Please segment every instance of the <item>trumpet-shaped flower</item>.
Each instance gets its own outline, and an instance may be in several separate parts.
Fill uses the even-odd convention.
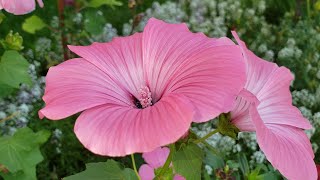
[[[149,152],[161,146],[173,143],[186,133],[192,121],[197,122],[203,122],[217,116],[221,113],[230,111],[237,95],[241,90],[245,82],[245,67],[240,48],[227,38],[216,39],[207,37],[201,33],[191,33],[185,24],[170,24],[153,18],[148,21],[143,33],[137,33],[131,36],[114,38],[111,43],[95,43],[89,46],[69,46],[69,49],[81,57],[67,61],[55,67],[51,67],[46,78],[46,87],[43,99],[47,105],[39,113],[40,117],[44,116],[50,119],[59,120],[82,111],[75,124],[74,131],[81,143],[88,149],[97,154],[112,156],[122,156],[138,152]]]
[[[234,108],[231,112],[231,117],[232,123],[236,125],[241,131],[255,131],[257,136],[257,140],[261,150],[265,153],[266,157],[274,167],[278,169],[285,177],[291,180],[309,179],[312,180],[317,178],[317,173],[315,164],[313,160],[314,154],[309,140],[303,130],[311,128],[310,123],[305,119],[297,108],[292,105],[292,97],[289,89],[290,83],[294,78],[288,69],[284,67],[279,67],[275,64],[259,58],[253,54],[239,38],[234,31],[233,34],[240,46],[247,66],[247,81],[243,90],[238,97]]]
[[[162,167],[165,163],[168,157],[170,152],[169,148],[165,147],[162,148],[160,147],[151,152],[144,153],[142,156],[145,161],[148,164],[144,164],[140,167],[139,171],[139,175],[141,178],[141,180],[153,180],[155,176],[155,170]],[[185,178],[177,174],[172,178],[175,180],[185,180]]]
[[[12,13],[16,15],[21,15],[26,14],[34,10],[36,6],[35,0],[0,0],[0,10],[3,9],[10,13]],[[38,3],[40,7],[43,7],[44,5],[42,0],[37,0]]]

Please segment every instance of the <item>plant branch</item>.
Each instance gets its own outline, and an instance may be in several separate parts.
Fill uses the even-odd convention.
[[[162,174],[163,176],[165,172],[166,172],[170,165],[173,157],[173,155],[175,151],[175,144],[171,144],[169,145],[170,151],[168,157],[160,172],[157,176],[158,178],[159,176],[161,179]]]
[[[209,133],[203,137],[195,140],[194,143],[198,144],[199,143],[203,142],[214,134],[218,133],[219,131],[219,129],[217,129]]]
[[[64,26],[65,28],[64,19],[64,0],[58,0],[58,5],[59,21],[59,26],[61,30],[61,42],[63,50],[64,58],[64,60],[68,60],[69,59],[68,55],[67,46],[67,38],[64,33]]]
[[[7,117],[5,117],[5,118],[0,120],[0,123],[4,122],[11,119],[16,116],[21,112],[18,111],[16,112],[15,112]]]

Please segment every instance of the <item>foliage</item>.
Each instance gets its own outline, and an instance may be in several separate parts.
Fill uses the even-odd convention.
[[[85,180],[90,179],[101,180],[105,180],[107,176],[109,178],[107,179],[120,180],[137,180],[137,177],[132,169],[126,168],[122,169],[116,161],[112,160],[108,160],[107,162],[92,163],[86,164],[86,170],[80,173],[64,178],[66,180]]]
[[[21,83],[25,83],[29,85],[31,85],[31,81],[30,76],[29,76],[27,71],[29,64],[17,51],[9,50],[4,53],[1,59],[0,64],[0,97],[3,96],[8,95],[8,93],[12,92],[12,90],[19,87]]]
[[[190,144],[186,146],[183,146],[174,154],[172,162],[175,170],[177,173],[183,176],[187,179],[201,179],[201,171],[203,155],[202,149],[200,148],[195,144]]]
[[[37,31],[42,29],[42,28],[46,27],[46,25],[43,21],[42,19],[35,15],[32,16],[26,19],[24,23],[22,25],[22,29],[27,32],[33,34]]]
[[[112,7],[115,6],[122,6],[123,4],[122,2],[115,0],[92,0],[89,2],[89,6],[92,7],[97,8],[103,5],[108,5]]]
[[[0,62],[0,132],[9,136],[0,137],[0,162],[9,172],[0,174],[6,179],[35,179],[35,169],[37,162],[37,179],[60,179],[69,176],[65,179],[92,179],[92,176],[107,175],[109,171],[115,172],[121,177],[131,176],[132,180],[136,178],[132,170],[121,166],[132,167],[129,158],[118,158],[104,162],[107,158],[94,155],[81,146],[72,131],[76,115],[64,121],[50,122],[46,120],[38,120],[37,110],[43,105],[39,102],[43,89],[38,87],[49,67],[63,61],[62,33],[68,44],[87,45],[95,41],[103,42],[109,41],[114,37],[120,35],[128,35],[132,32],[141,31],[147,19],[152,16],[174,23],[185,21],[193,31],[200,31],[211,37],[230,36],[230,30],[236,29],[249,46],[255,53],[264,58],[290,68],[295,75],[295,80],[292,86],[294,104],[299,107],[303,114],[311,121],[315,128],[320,127],[320,57],[319,53],[320,45],[320,20],[319,1],[307,7],[306,1],[298,5],[293,1],[257,0],[226,1],[214,0],[146,1],[136,1],[138,5],[130,8],[127,0],[83,0],[76,1],[75,5],[66,6],[64,12],[64,27],[60,26],[56,1],[46,1],[43,9],[39,8],[30,15],[14,16],[5,12],[0,12],[0,31],[1,45],[0,52],[2,56]],[[255,142],[255,134],[240,133],[236,140],[219,134],[214,135],[205,142],[218,149],[207,149],[191,143],[178,149],[173,158],[173,170],[188,178],[197,180],[200,176],[205,179],[219,178],[224,175],[237,178],[244,177],[248,179],[282,179],[281,175],[272,168]],[[217,122],[213,121],[207,124],[198,125],[193,129],[197,135],[202,136],[217,128]],[[320,144],[319,138],[320,130],[313,129],[307,132],[311,138],[315,152]],[[44,143],[45,139],[40,140],[42,129],[47,129],[53,134],[50,138],[43,132],[42,137],[50,139],[41,149],[43,157],[39,151],[40,145]],[[15,159],[5,159],[4,154],[10,151],[18,154]],[[17,110],[21,114],[1,123],[1,119],[9,117]],[[142,157],[138,155],[138,168],[143,162]],[[41,132],[33,133],[30,129],[21,128],[27,125],[32,129]],[[320,164],[320,154],[318,150],[315,160]],[[23,113],[22,109],[26,106],[31,109]],[[74,55],[67,51],[68,57],[73,59]],[[5,142],[10,142],[10,146],[1,144]],[[28,160],[20,162],[21,158]]]
[[[2,172],[1,175],[6,179],[36,179],[36,173],[35,169],[37,164],[43,160],[43,156],[42,156],[39,148],[42,144],[46,142],[50,135],[49,131],[40,131],[36,133],[32,132],[32,130],[28,128],[21,128],[12,136],[5,136],[0,138],[0,162],[9,172],[6,173]]]

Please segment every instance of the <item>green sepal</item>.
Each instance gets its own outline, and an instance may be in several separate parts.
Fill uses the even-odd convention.
[[[217,127],[219,131],[220,134],[231,137],[231,138],[236,139],[237,137],[237,135],[240,131],[235,125],[231,123],[231,114],[229,113],[224,113],[219,116],[219,121]]]
[[[4,48],[4,49],[9,50],[15,50],[19,51],[23,49],[24,47],[22,46],[23,42],[23,39],[21,35],[17,32],[13,34],[13,31],[10,31],[6,36],[4,40],[1,40],[1,43]]]

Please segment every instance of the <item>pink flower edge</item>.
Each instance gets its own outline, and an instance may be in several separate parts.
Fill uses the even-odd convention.
[[[272,165],[277,169],[288,179],[316,179],[317,175],[315,164],[313,160],[314,154],[309,140],[303,130],[311,127],[310,123],[303,117],[298,109],[292,105],[291,94],[289,90],[290,83],[292,76],[289,70],[283,67],[279,68],[276,64],[265,61],[257,57],[250,51],[246,47],[244,43],[239,38],[235,32],[232,32],[241,47],[243,55],[247,65],[247,74],[248,78],[244,90],[240,93],[233,111],[233,121],[241,130],[250,131],[255,131],[257,135],[257,140],[260,147]]]

